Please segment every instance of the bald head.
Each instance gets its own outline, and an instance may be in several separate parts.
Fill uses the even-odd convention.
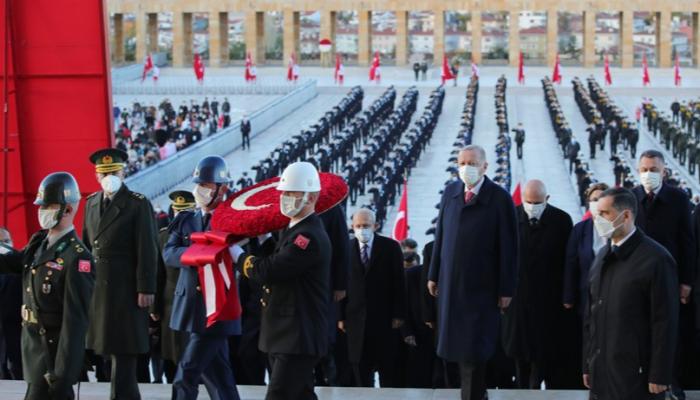
[[[528,181],[525,185],[523,196],[523,201],[528,203],[537,204],[542,203],[546,201],[548,196],[546,186],[541,180],[534,179]]]

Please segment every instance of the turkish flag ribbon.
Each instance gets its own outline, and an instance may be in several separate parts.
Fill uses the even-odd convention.
[[[204,299],[207,319],[206,327],[210,327],[218,321],[229,321],[239,319],[242,313],[233,266],[233,261],[228,248],[234,243],[235,235],[224,232],[209,231],[211,232],[196,232],[191,234],[192,245],[181,255],[181,264],[198,268],[199,281]]]

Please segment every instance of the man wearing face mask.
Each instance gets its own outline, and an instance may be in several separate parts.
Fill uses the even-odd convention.
[[[172,308],[170,327],[176,331],[189,332],[189,338],[185,349],[179,362],[173,385],[173,400],[197,399],[199,383],[203,381],[211,398],[236,400],[240,398],[238,393],[229,359],[228,337],[241,334],[241,320],[219,321],[206,328],[207,314],[197,269],[182,264],[180,260],[182,255],[191,244],[191,233],[209,231],[211,218],[216,208],[225,198],[230,180],[229,169],[224,159],[218,156],[207,156],[200,160],[194,172],[192,181],[196,184],[192,191],[198,208],[196,211],[181,211],[170,227],[171,232],[163,253],[165,265],[170,268],[176,268],[180,270]]]
[[[564,365],[563,351],[576,346],[570,339],[571,333],[575,333],[575,326],[565,313],[561,303],[566,244],[572,227],[571,218],[566,212],[547,203],[549,196],[543,181],[531,180],[524,185],[523,202],[516,210],[519,219],[520,261],[516,293],[503,318],[504,346],[505,353],[516,360],[516,375],[518,387],[522,389],[539,389],[544,380],[548,389],[568,389],[580,385],[579,365]]]
[[[696,386],[700,370],[697,360],[699,358],[694,350],[694,307],[690,299],[692,285],[697,274],[694,232],[691,225],[691,204],[685,192],[664,182],[663,178],[666,169],[664,157],[659,151],[647,150],[641,154],[638,166],[641,184],[632,190],[638,202],[638,211],[635,224],[650,237],[662,245],[673,257],[677,266],[677,279],[679,283],[679,292],[680,306],[678,350],[676,355],[674,380],[672,389],[675,396],[681,399],[685,398],[682,387],[688,385]]]
[[[83,365],[89,309],[95,281],[95,270],[92,256],[77,236],[73,224],[80,199],[80,192],[76,180],[69,174],[62,171],[48,175],[41,183],[34,204],[39,205],[38,218],[42,230],[33,235],[28,244],[22,251],[0,255],[0,272],[21,274],[25,288],[21,315],[23,320],[22,351],[24,378],[28,385],[25,400],[67,400],[75,397],[71,386],[78,381]]]
[[[87,346],[98,354],[111,357],[111,399],[141,399],[137,383],[137,356],[149,352],[149,308],[153,303],[157,285],[157,262],[159,255],[156,224],[151,204],[143,195],[133,192],[123,183],[127,154],[118,149],[103,149],[91,154],[90,161],[95,165],[96,177],[103,190],[90,195],[87,199],[83,227],[83,241],[95,257],[96,269],[96,288],[91,307],[92,313],[88,335]]]
[[[328,353],[327,317],[331,291],[330,283],[331,244],[320,217],[314,212],[321,188],[318,171],[309,162],[297,162],[289,165],[283,172],[277,190],[281,192],[280,201],[280,212],[291,220],[289,225],[281,234],[272,255],[258,257],[247,254],[237,245],[231,246],[231,252],[238,269],[248,278],[263,285],[262,316],[259,349],[269,355],[271,371],[266,400],[305,399],[316,399],[314,392],[313,370],[319,359]]]
[[[477,145],[469,145],[459,152],[458,159],[460,182],[453,182],[445,188],[442,196],[428,281],[428,289],[431,295],[437,298],[438,308],[437,317],[438,355],[445,360],[459,363],[462,386],[461,396],[463,400],[481,400],[486,396],[485,365],[494,355],[500,338],[499,325],[501,312],[508,308],[516,287],[518,259],[518,233],[516,212],[510,194],[486,177],[487,163],[484,149]]]
[[[247,114],[243,114],[242,119],[240,123],[240,128],[242,140],[242,149],[248,148],[250,151],[250,140],[251,124],[247,116]]]
[[[596,257],[590,271],[589,300],[584,320],[583,373],[583,384],[591,390],[592,398],[626,400],[665,399],[665,392],[672,382],[674,356],[676,345],[679,309],[678,294],[678,280],[675,273],[676,266],[672,257],[666,249],[635,226],[638,201],[628,189],[615,188],[604,191],[598,202],[598,213],[594,218],[594,225],[599,234],[610,241]]]
[[[395,376],[395,359],[398,351],[397,330],[403,325],[406,314],[406,299],[403,266],[403,255],[399,243],[392,239],[375,234],[377,218],[372,210],[364,208],[359,210],[353,215],[352,224],[355,238],[349,241],[352,253],[347,298],[341,304],[341,313],[338,324],[339,329],[347,333],[349,361],[353,366],[357,386],[374,387],[374,373],[378,371],[381,387],[394,387],[400,377]]]

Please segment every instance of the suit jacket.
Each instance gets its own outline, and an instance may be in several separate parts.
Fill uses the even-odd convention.
[[[82,240],[95,257],[96,269],[96,277],[94,295],[92,300],[90,326],[88,333],[88,348],[95,350],[99,354],[139,354],[149,352],[149,339],[148,330],[149,322],[148,309],[137,307],[137,293],[155,294],[157,287],[157,271],[158,249],[156,225],[153,210],[149,201],[143,195],[130,191],[125,184],[114,195],[108,207],[101,213],[102,192],[95,193],[87,198],[86,202]]]
[[[253,281],[263,285],[262,312],[262,320],[259,347],[262,352],[270,353],[324,356],[328,353],[328,336],[327,332],[328,304],[330,300],[330,262],[331,258],[330,241],[321,221],[317,214],[312,214],[294,226],[283,231],[272,255],[256,257],[245,253],[239,257],[237,268],[246,276]]]
[[[590,267],[595,257],[593,246],[594,227],[592,218],[589,218],[576,224],[573,228],[567,242],[563,292],[562,300],[563,304],[575,304],[581,316],[588,302],[588,281]]]
[[[650,237],[666,248],[673,257],[677,265],[680,283],[690,285],[694,283],[697,269],[695,252],[696,248],[694,232],[691,226],[691,206],[687,194],[678,188],[663,184],[658,194],[656,196],[648,212],[645,206],[647,201],[646,193],[641,185],[636,187],[632,190],[638,201],[638,213],[636,219],[636,225],[640,228]]]
[[[406,319],[406,301],[403,265],[403,256],[399,243],[392,239],[375,234],[373,241],[367,269],[361,262],[360,245],[357,238],[350,240],[351,256],[350,276],[347,297],[342,303],[340,319],[345,321],[348,343],[349,360],[353,363],[359,363],[363,353],[372,354],[384,354],[391,357],[395,339],[392,328],[392,319]]]
[[[222,335],[227,336],[241,334],[240,319],[232,321],[219,321],[207,329],[206,324],[206,309],[199,280],[197,268],[183,265],[179,259],[191,244],[191,233],[209,230],[203,226],[203,218],[201,210],[193,211],[180,212],[170,227],[170,235],[164,249],[163,254],[166,267],[179,269],[180,272],[175,290],[170,323],[170,327],[175,330],[201,334]]]
[[[665,248],[638,229],[613,255],[607,244],[598,255],[591,268],[589,298],[584,324],[583,372],[590,375],[591,392],[601,399],[635,400],[664,398],[664,395],[655,396],[648,393],[648,383],[671,385],[678,330],[679,309],[678,286],[674,260]]]
[[[514,295],[517,278],[519,246],[518,239],[517,219],[511,195],[485,176],[479,194],[469,204],[465,204],[465,185],[460,180],[449,184],[443,192],[437,224],[429,279],[437,283],[439,289],[438,304],[438,356],[450,361],[486,362],[494,355],[499,336],[500,311],[498,307],[499,297],[510,297]]]

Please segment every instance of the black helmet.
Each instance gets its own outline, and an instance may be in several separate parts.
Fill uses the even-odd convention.
[[[77,181],[72,175],[66,172],[56,172],[45,177],[40,184],[34,205],[45,206],[52,204],[60,204],[62,205],[78,203],[81,197]]]
[[[230,177],[228,167],[225,160],[219,156],[207,156],[200,160],[193,174],[193,183],[215,183],[222,184],[230,182]]]

